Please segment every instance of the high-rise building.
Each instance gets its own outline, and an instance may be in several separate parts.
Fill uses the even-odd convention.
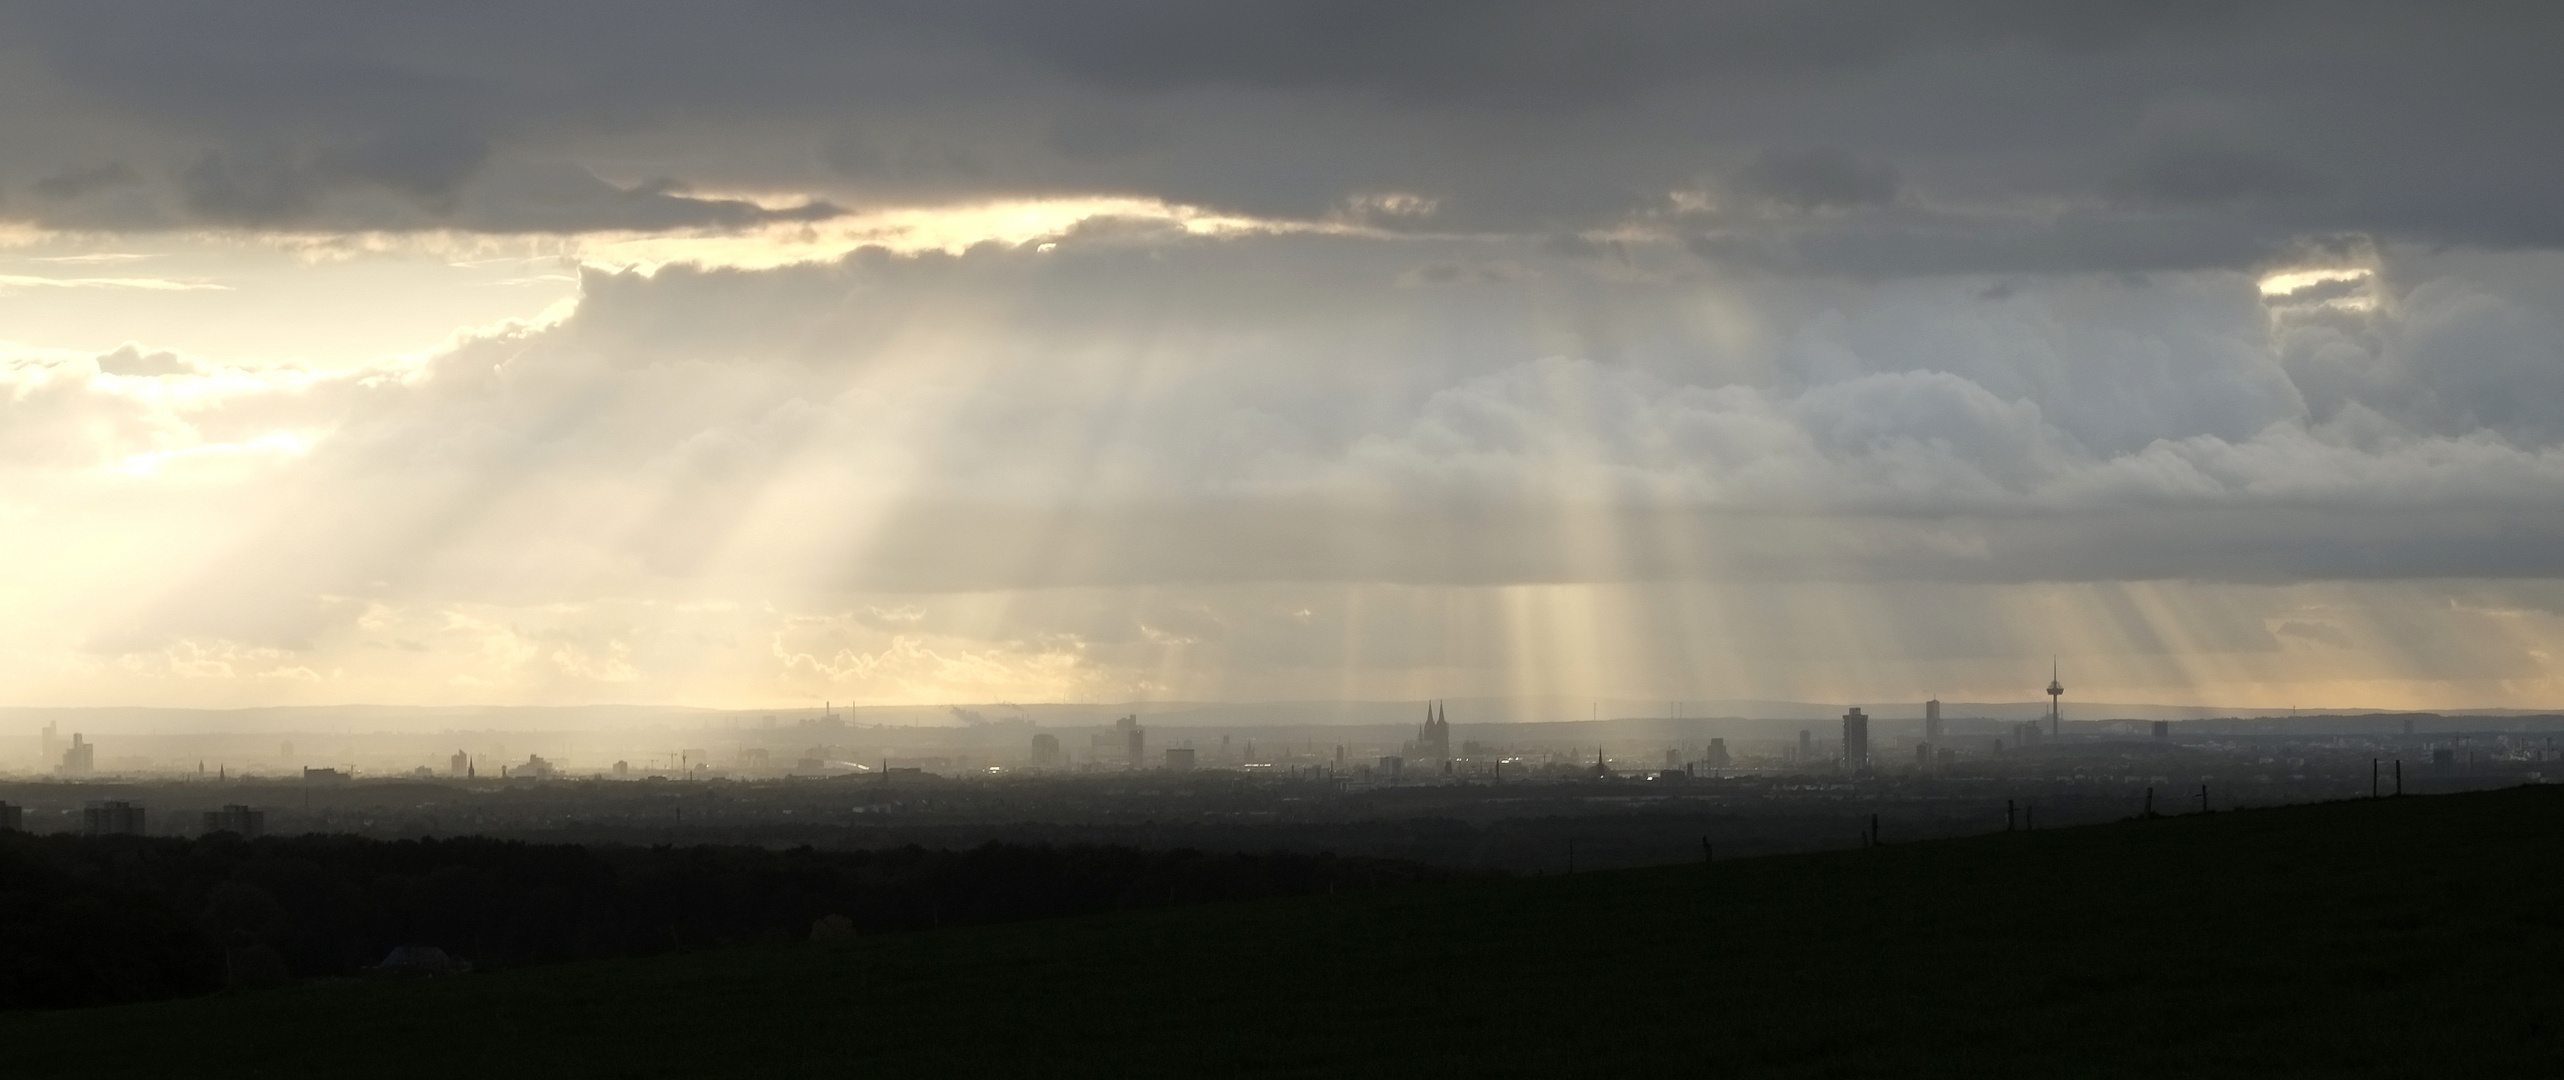
[[[1711,768],[1729,768],[1732,763],[1729,751],[1722,738],[1712,738],[1705,754],[1705,765]]]
[[[0,802],[0,831],[23,831],[23,808],[9,803]]]
[[[2152,722],[2152,738],[2158,742],[2168,742],[2170,735],[2170,726],[2169,721],[2158,720]]]
[[[1030,756],[1031,764],[1036,767],[1055,767],[1061,763],[1061,749],[1059,741],[1055,735],[1045,733],[1034,735],[1031,741]]]
[[[93,800],[83,808],[83,833],[92,836],[117,835],[142,835],[145,831],[145,812],[143,808],[126,801],[116,800]]]
[[[60,747],[57,726],[53,723],[47,723],[42,730],[42,751],[39,760],[43,762],[58,762],[60,758]]]
[[[1812,731],[1803,728],[1798,734],[1798,749],[1797,760],[1803,766],[1810,765],[1814,762],[1813,754]]]
[[[1196,760],[1195,750],[1190,747],[1176,747],[1164,749],[1165,768],[1170,771],[1189,771],[1194,767]]]
[[[1942,738],[1944,731],[1941,703],[1936,698],[1925,702],[1924,731],[1925,741],[1936,743]]]
[[[472,762],[469,753],[459,749],[449,758],[449,775],[456,777],[465,777],[470,773]]]
[[[1866,768],[1869,757],[1869,719],[1859,707],[1853,707],[1842,717],[1843,731],[1843,764],[1846,772],[1856,772]]]
[[[220,810],[203,811],[203,831],[208,834],[227,832],[235,834],[245,839],[259,837],[263,832],[263,811],[244,805],[224,805]]]
[[[77,777],[90,775],[94,770],[94,758],[95,744],[86,742],[82,734],[74,733],[71,744],[65,751],[56,770],[60,775]]]
[[[1118,718],[1115,725],[1118,733],[1122,736],[1126,752],[1126,768],[1133,770],[1145,768],[1145,730],[1138,725],[1135,714]]]

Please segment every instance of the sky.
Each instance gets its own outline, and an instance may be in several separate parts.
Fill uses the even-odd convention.
[[[375,5],[0,2],[0,602],[0,705],[1087,703],[1535,696],[1867,702],[2034,699],[2057,663],[2069,698],[2251,707],[2564,708],[2564,264],[2562,8],[2552,4],[2042,0],[1537,4],[1490,0],[1003,0]]]

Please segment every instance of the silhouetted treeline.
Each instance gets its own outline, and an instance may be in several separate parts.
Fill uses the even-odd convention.
[[[1078,914],[1115,909],[1372,888],[1461,876],[1412,863],[1326,854],[1211,854],[1112,847],[989,844],[970,850],[817,851],[809,848],[575,846],[472,838],[384,842],[344,836],[178,839],[0,834],[0,1008],[64,1007],[168,997],[298,977],[352,975],[400,945],[432,945],[486,967],[803,938],[822,922],[867,933]]]

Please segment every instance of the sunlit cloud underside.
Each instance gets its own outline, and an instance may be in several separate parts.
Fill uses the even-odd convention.
[[[2564,491],[2564,460],[2532,423],[2497,424],[2449,406],[2486,327],[2545,317],[2493,267],[2413,259],[2422,284],[2390,287],[2372,265],[2011,282],[1956,277],[1861,283],[1719,274],[1670,241],[1590,256],[1539,238],[1448,236],[1224,219],[1144,199],[902,210],[724,236],[582,239],[575,302],[408,352],[266,367],[209,360],[157,342],[99,353],[23,345],[6,358],[7,455],[0,602],[25,615],[0,637],[0,666],[19,701],[57,703],[1022,701],[1374,698],[1479,695],[1860,700],[2029,698],[2054,653],[2092,698],[2263,707],[2533,705],[2554,700],[2555,573],[2542,510]]]

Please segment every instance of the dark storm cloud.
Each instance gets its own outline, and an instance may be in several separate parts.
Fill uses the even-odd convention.
[[[2261,200],[2291,200],[2318,194],[2323,186],[2319,178],[2283,160],[2250,150],[2196,140],[2150,147],[2122,178],[2118,189],[2137,202],[2175,204],[2222,204]]]
[[[1743,186],[1754,194],[1800,210],[1881,205],[1895,201],[1900,183],[1895,168],[1888,163],[1863,161],[1838,149],[1824,148],[1806,151],[1762,154],[1743,171]]]
[[[2491,1],[2442,5],[1987,0],[1558,4],[1486,0],[1170,0],[879,2],[834,4],[198,5],[156,3],[30,4],[0,9],[1,75],[49,95],[0,118],[14,151],[0,184],[48,196],[5,203],[10,213],[81,228],[231,226],[560,232],[753,226],[776,216],[738,200],[688,199],[660,176],[702,189],[801,192],[813,201],[785,217],[825,217],[831,206],[1052,194],[1135,193],[1260,215],[1365,219],[1362,199],[1403,194],[1433,213],[1380,226],[1542,234],[1607,225],[1660,212],[1673,192],[1705,188],[1736,216],[1758,206],[1805,221],[1721,221],[1704,254],[1875,273],[2239,265],[2309,233],[2514,247],[2564,244],[2564,211],[2544,188],[2564,156],[2542,133],[2564,89],[2546,45],[2564,35],[2564,7]],[[102,161],[120,161],[153,197],[92,198]],[[583,167],[606,189],[565,197],[540,176]],[[1912,212],[1960,206],[1919,226]]]
[[[1821,74],[1872,65],[1953,41],[2014,40],[2073,50],[2114,48],[2157,30],[2214,25],[2257,5],[2143,2],[2049,3],[1988,0],[1887,6],[1845,2],[1637,2],[1565,6],[1536,0],[1412,0],[1389,4],[1352,0],[1112,0],[1077,4],[967,0],[917,9],[884,8],[900,24],[993,44],[1090,83],[1158,92],[1210,85],[1365,91],[1388,97],[1506,108],[1581,108],[1621,102],[1659,86]]]
[[[1692,235],[1688,248],[1703,259],[1769,272],[1882,277],[1932,273],[2005,274],[2139,273],[2245,266],[2266,262],[2294,248],[2289,235],[2237,214],[2130,213],[2078,210],[2051,217],[1979,217],[1918,211],[1873,214],[1844,221],[1757,223]]]
[[[78,198],[99,190],[137,183],[142,179],[128,166],[118,161],[101,165],[70,168],[39,178],[32,187],[40,194],[52,198],[63,199]]]

